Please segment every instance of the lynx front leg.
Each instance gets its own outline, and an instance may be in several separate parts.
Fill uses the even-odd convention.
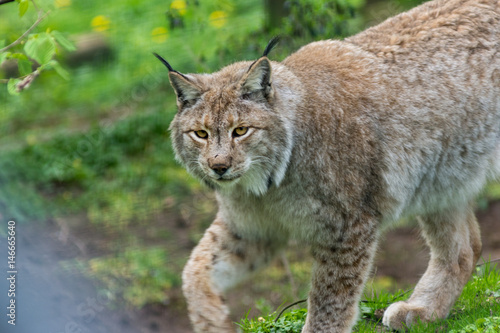
[[[193,251],[183,271],[183,293],[187,300],[190,319],[195,331],[207,333],[214,332],[221,333],[236,332],[229,316],[229,311],[225,303],[223,293],[246,278],[251,274],[269,262],[279,248],[279,244],[268,241],[252,242],[244,239],[236,233],[230,231],[228,227],[220,218],[216,218],[212,225],[208,228],[200,242]]]
[[[445,318],[468,280],[481,253],[481,244],[479,228],[473,212],[469,209],[465,210],[460,210],[425,218],[420,221],[424,236],[431,250],[431,257],[429,265],[425,273],[417,285],[409,301],[393,303],[385,312],[383,320],[384,325],[397,330],[404,330],[413,324],[419,319],[423,321],[429,321],[440,318]]]
[[[316,247],[312,249],[315,260],[312,282],[312,287],[308,301],[308,314],[302,333],[349,333],[358,316],[358,305],[364,284],[368,276],[375,251],[377,240],[377,234],[369,225],[365,225],[362,230],[350,230],[338,242],[326,247]]]

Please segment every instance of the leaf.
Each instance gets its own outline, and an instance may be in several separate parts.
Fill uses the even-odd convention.
[[[18,67],[20,75],[23,76],[30,74],[32,71],[32,62],[26,59],[18,59]]]
[[[38,61],[42,64],[48,63],[53,57],[55,55],[56,49],[55,44],[52,39],[46,37],[39,39],[39,40],[37,52],[38,59],[36,60]]]
[[[15,78],[10,78],[8,82],[7,87],[9,94],[14,95],[19,95],[19,91],[17,91],[17,85],[20,81],[19,79]]]
[[[37,46],[36,44],[38,39],[38,35],[31,35],[25,44],[24,49],[25,52],[28,57],[35,59],[35,55]]]
[[[32,58],[36,60],[40,65],[46,64],[54,57],[56,50],[55,43],[46,33],[29,39],[26,43],[24,49],[27,55]]]
[[[19,15],[20,17],[24,16],[24,15],[28,9],[29,5],[29,1],[27,0],[20,0],[19,5]]]
[[[0,42],[0,49],[4,48],[6,44],[6,43],[4,39],[1,39]]]
[[[8,57],[10,59],[17,59],[28,60],[28,58],[25,54],[21,53],[10,53]]]
[[[0,66],[7,58],[8,56],[9,58],[10,53],[8,52],[3,52],[5,53],[0,53]]]
[[[483,327],[487,321],[486,320],[485,318],[479,318],[481,319],[477,319],[475,322],[476,326],[481,327]]]
[[[51,34],[55,39],[59,45],[68,51],[75,51],[76,49],[75,45],[64,36],[61,32],[57,31],[52,31]]]
[[[69,72],[60,65],[60,63],[52,59],[51,64],[53,68],[63,79],[68,80],[69,80],[70,76]]]

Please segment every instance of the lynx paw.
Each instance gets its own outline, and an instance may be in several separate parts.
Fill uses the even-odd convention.
[[[409,303],[401,301],[393,304],[386,309],[383,318],[383,324],[395,330],[400,331],[405,331],[420,319],[420,321],[425,322],[430,321],[432,316],[427,308],[420,306],[413,305]]]

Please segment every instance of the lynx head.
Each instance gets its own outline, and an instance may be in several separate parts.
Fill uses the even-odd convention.
[[[291,124],[282,114],[278,95],[274,86],[272,66],[267,56],[275,41],[271,41],[262,57],[254,62],[241,62],[228,66],[214,74],[182,74],[176,71],[162,58],[155,54],[169,69],[169,78],[177,96],[178,112],[170,126],[172,140],[176,157],[187,169],[192,174],[210,187],[223,192],[239,188],[257,195],[265,193],[270,187],[279,185],[283,179],[291,152],[292,142]]]

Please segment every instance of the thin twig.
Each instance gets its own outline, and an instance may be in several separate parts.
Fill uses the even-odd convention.
[[[34,73],[38,71],[36,70],[28,74],[18,77],[14,78],[16,79],[20,79],[21,80],[31,75],[36,74]],[[0,79],[0,83],[8,83],[9,79]]]
[[[16,45],[20,43],[36,26],[40,24],[40,22],[51,12],[49,11],[48,10],[42,17],[40,12],[39,15],[39,16],[36,22],[25,32],[15,41],[9,45],[1,49],[0,48],[0,53],[4,52]]]
[[[388,303],[392,303],[406,295],[414,290],[414,288],[412,288],[398,295],[394,296],[390,302]]]
[[[395,302],[397,300],[401,298],[412,291],[413,291],[413,287],[412,289],[410,289],[401,293],[401,294],[395,296],[389,301],[384,303],[387,304],[391,304]],[[380,303],[382,302],[367,300],[361,300],[361,303],[373,304],[374,303]]]
[[[37,5],[34,0],[32,0],[30,1],[34,4],[33,5],[38,12],[40,12],[40,10],[38,6]]]
[[[306,299],[301,300],[293,303],[284,308],[275,319],[274,322],[278,322],[277,321],[286,310],[294,306],[295,305],[302,303],[307,301],[307,297]]]
[[[0,5],[1,5],[8,3],[16,1],[14,0],[0,0]]]
[[[479,267],[489,263],[498,262],[500,262],[500,258],[498,259],[486,261],[482,263],[476,265],[476,267]]]

